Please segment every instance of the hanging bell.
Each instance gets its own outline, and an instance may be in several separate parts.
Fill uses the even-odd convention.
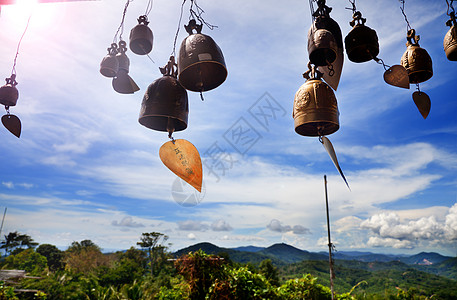
[[[298,134],[306,136],[322,136],[331,134],[335,132],[339,129],[339,113],[336,98],[332,89],[326,83],[321,80],[323,74],[317,70],[317,68],[308,64],[309,70],[302,75],[308,80],[296,92],[294,101],[293,114],[295,130]]]
[[[115,91],[122,94],[132,94],[140,89],[129,75],[128,76],[130,63],[129,59],[125,53],[127,51],[126,42],[121,40],[119,44],[118,52],[115,57],[118,63],[118,71],[113,79],[112,84]]]
[[[420,37],[415,35],[415,29],[409,29],[407,36],[407,44],[406,42],[407,49],[403,55],[401,59],[401,65],[407,70],[409,78],[409,83],[415,84],[423,82],[431,78],[433,75],[432,61],[430,56],[425,49],[421,48],[418,43]]]
[[[337,45],[335,39],[330,31],[323,29],[316,29],[313,23],[310,29],[308,35],[308,47],[309,59],[311,63],[317,66],[327,66],[331,64],[335,61],[337,54]]]
[[[100,72],[103,76],[111,78],[116,76],[117,73],[119,68],[119,63],[116,57],[116,55],[118,52],[117,45],[116,43],[112,43],[110,48],[106,49],[108,50],[108,54],[104,57],[100,65]]]
[[[447,33],[444,38],[443,43],[444,50],[448,60],[453,61],[457,61],[457,26],[455,14],[453,11],[450,14],[451,19],[446,22],[446,25],[451,27]]]
[[[146,14],[138,18],[138,24],[131,30],[130,34],[130,38],[129,47],[132,52],[139,55],[145,55],[152,51],[153,43],[153,34],[150,28],[147,25],[149,24]]]
[[[159,131],[165,131],[169,132],[169,137],[175,131],[180,131],[187,128],[188,116],[189,110],[187,92],[180,84],[176,78],[174,57],[172,56],[166,66],[160,69],[163,76],[149,85],[143,99],[139,117],[139,123],[148,128]]]
[[[18,89],[16,87],[17,83],[15,79],[17,75],[13,74],[12,74],[10,78],[6,78],[6,84],[1,87],[0,88],[0,102],[1,104],[6,106],[7,107],[16,105],[19,95]]]
[[[358,63],[365,62],[369,61],[374,58],[379,54],[379,47],[378,38],[376,32],[372,29],[364,25],[366,21],[362,16],[360,12],[356,11],[353,15],[353,20],[349,23],[353,28],[346,37],[344,41],[346,50],[349,60]]]
[[[198,92],[208,91],[217,87],[223,83],[227,76],[227,71],[223,54],[220,48],[210,36],[201,34],[202,25],[197,25],[195,20],[191,19],[188,25],[183,25],[189,34],[183,41],[180,48],[178,60],[178,77],[179,81],[184,88],[191,91]],[[192,33],[195,28],[196,34]]]

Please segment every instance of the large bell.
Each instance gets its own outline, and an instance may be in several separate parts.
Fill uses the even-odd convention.
[[[420,37],[415,35],[415,29],[409,29],[407,37],[407,44],[406,42],[407,49],[403,55],[401,59],[401,65],[407,70],[409,78],[409,83],[415,84],[423,82],[431,78],[433,75],[432,61],[430,56],[425,49],[421,48],[418,43]]]
[[[451,19],[446,22],[446,25],[451,27],[447,33],[444,38],[443,43],[444,50],[448,60],[453,61],[457,61],[457,26],[455,14],[456,13],[452,12],[450,13]]]
[[[149,23],[146,15],[138,17],[138,25],[131,29],[130,35],[130,39],[129,46],[131,51],[136,54],[141,55],[145,55],[149,53],[152,49],[153,45],[153,34],[150,28],[147,26]]]
[[[183,40],[180,48],[178,60],[178,77],[179,81],[184,88],[191,91],[200,92],[212,90],[222,84],[225,80],[227,76],[227,71],[223,54],[220,48],[210,36],[201,34],[202,25],[197,25],[195,20],[191,19],[185,29],[190,35]],[[194,28],[197,32],[195,35],[193,32]]]
[[[180,84],[176,78],[176,72],[173,70],[175,65],[174,61],[174,57],[171,57],[169,62],[166,67],[160,69],[163,76],[149,85],[143,99],[139,117],[139,123],[148,128],[159,131],[168,131],[170,136],[175,131],[180,131],[187,128],[188,114],[189,113],[187,92]]]
[[[379,47],[378,38],[376,32],[372,29],[364,25],[366,21],[366,19],[362,17],[361,13],[358,11],[353,14],[353,20],[349,23],[353,28],[346,37],[344,41],[346,50],[349,60],[358,63],[365,62],[369,61],[374,58],[379,54]]]
[[[9,106],[15,106],[17,102],[19,95],[18,89],[16,87],[17,83],[15,79],[17,75],[13,74],[12,74],[10,78],[6,78],[6,84],[1,87],[0,88],[0,103],[8,107]]]
[[[118,71],[113,79],[112,84],[115,91],[122,94],[132,94],[140,89],[129,75],[128,76],[130,63],[129,59],[125,53],[127,51],[126,42],[122,40],[119,43],[119,50],[115,57],[118,62]]]
[[[332,89],[326,83],[321,80],[322,75],[315,66],[311,67],[309,64],[310,70],[305,72],[304,76],[307,80],[299,89],[295,95],[293,111],[295,130],[298,134],[306,136],[322,136],[331,134],[335,132],[339,129],[339,113],[336,98]]]
[[[313,23],[308,33],[308,47],[309,59],[314,65],[319,66],[325,66],[329,65],[334,62],[337,56],[337,45],[335,39],[330,31],[323,29],[316,29]]]
[[[111,78],[116,76],[117,73],[119,68],[119,63],[116,57],[117,52],[118,54],[117,48],[117,44],[113,43],[110,48],[106,49],[108,50],[108,54],[104,57],[100,65],[100,72],[103,76]]]

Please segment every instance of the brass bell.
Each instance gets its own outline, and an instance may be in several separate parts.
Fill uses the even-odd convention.
[[[1,87],[0,88],[0,102],[1,104],[7,106],[5,107],[11,106],[15,106],[17,102],[19,95],[18,89],[16,87],[17,83],[15,79],[17,75],[13,74],[12,74],[10,78],[6,78],[6,84]]]
[[[128,75],[130,62],[129,59],[125,53],[127,51],[126,42],[122,40],[119,43],[118,52],[115,57],[118,62],[118,71],[113,79],[112,84],[115,91],[122,94],[131,94],[139,90],[139,88],[132,78]]]
[[[225,80],[227,76],[227,71],[223,54],[220,48],[210,36],[201,34],[202,25],[197,25],[193,18],[187,26],[183,25],[189,34],[181,43],[178,60],[178,77],[179,81],[184,88],[191,91],[200,92],[212,90],[222,84]],[[192,33],[195,28],[196,34]]]
[[[346,50],[349,60],[358,63],[365,62],[369,61],[374,58],[379,54],[379,47],[378,38],[376,32],[372,29],[364,25],[366,21],[362,16],[360,12],[356,11],[353,16],[353,20],[349,23],[353,28],[346,37],[344,41]]]
[[[317,66],[325,66],[329,65],[335,61],[337,54],[337,47],[335,39],[330,31],[323,29],[316,29],[314,25],[312,25],[308,33],[308,47],[309,59],[311,63]]]
[[[448,60],[453,61],[457,61],[457,26],[455,14],[453,11],[450,13],[451,19],[446,22],[446,25],[451,27],[447,33],[444,38],[443,43],[444,50]]]
[[[168,131],[170,136],[175,131],[180,131],[187,128],[188,116],[189,110],[187,92],[180,84],[176,78],[174,57],[172,55],[169,62],[164,68],[160,68],[163,76],[149,85],[143,99],[139,117],[139,123],[148,128],[159,131]]]
[[[103,76],[111,78],[116,76],[117,73],[119,68],[119,63],[116,57],[116,55],[118,52],[116,43],[112,43],[110,48],[106,49],[108,50],[108,54],[104,57],[100,65],[100,72]]]
[[[306,136],[322,136],[331,134],[335,132],[339,129],[339,113],[336,98],[332,89],[326,83],[321,80],[323,74],[318,71],[316,67],[309,64],[309,70],[302,75],[308,80],[296,92],[294,101],[293,114],[295,130],[298,134]]]
[[[406,42],[407,49],[403,55],[401,59],[401,65],[407,70],[409,78],[409,83],[415,84],[423,82],[431,78],[433,75],[432,61],[430,56],[425,49],[421,48],[418,43],[420,37],[415,35],[415,29],[409,29],[407,36],[407,44]]]
[[[147,25],[149,24],[146,14],[138,18],[138,24],[131,30],[130,34],[130,38],[129,47],[132,52],[139,55],[145,55],[152,51],[153,45],[153,34],[150,28]]]

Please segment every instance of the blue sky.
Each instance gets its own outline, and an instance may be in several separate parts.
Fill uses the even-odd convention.
[[[0,166],[0,209],[8,208],[2,234],[13,231],[29,234],[39,243],[50,243],[65,248],[74,241],[90,239],[105,249],[125,249],[135,245],[143,232],[157,231],[167,234],[173,251],[205,240],[222,247],[267,246],[282,242],[311,251],[327,250],[325,203],[323,176],[327,174],[333,242],[338,250],[366,250],[389,253],[414,253],[431,250],[455,257],[457,242],[457,104],[455,92],[457,73],[456,62],[447,61],[443,49],[443,38],[447,30],[446,1],[406,1],[405,11],[412,26],[421,37],[420,44],[432,56],[434,76],[420,87],[431,97],[431,113],[425,121],[412,101],[413,86],[408,90],[387,85],[383,80],[384,69],[373,61],[357,64],[345,59],[340,85],[335,93],[340,110],[340,130],[329,136],[351,187],[349,192],[317,138],[303,137],[294,132],[292,108],[295,93],[305,81],[301,74],[307,70],[307,33],[312,21],[307,1],[199,1],[206,21],[219,27],[212,31],[205,27],[202,32],[212,37],[223,51],[228,71],[227,80],[217,89],[204,93],[204,102],[197,93],[189,92],[189,122],[187,130],[175,133],[174,137],[188,140],[196,146],[204,162],[204,192],[195,195],[189,186],[179,193],[181,181],[161,163],[158,153],[160,146],[168,141],[167,134],[146,128],[137,123],[140,106],[146,87],[161,75],[158,68],[165,65],[172,50],[182,1],[155,0],[149,19],[154,38],[151,60],[128,51],[130,74],[142,90],[132,95],[120,95],[112,89],[110,80],[99,73],[99,65],[120,23],[125,1],[101,1],[36,5],[21,47],[16,68],[20,96],[16,106],[9,110],[23,121],[20,140],[0,127],[2,162]],[[370,1],[356,2],[368,26],[376,30],[380,43],[380,57],[389,65],[399,64],[406,47],[406,24],[400,10],[400,1]],[[30,6],[3,6],[0,18],[0,70],[5,78],[10,76],[17,45],[31,11]],[[333,9],[331,15],[339,24],[345,37],[349,33],[352,16],[349,1],[326,1]],[[136,19],[145,12],[147,1],[134,0],[127,10],[123,38],[128,41],[129,32],[137,23]],[[187,35],[183,29],[189,15],[189,0],[185,5],[177,46]],[[236,128],[249,129],[249,142],[242,143],[232,134]],[[196,205],[178,203],[187,199]],[[260,109],[268,116],[259,115]]]

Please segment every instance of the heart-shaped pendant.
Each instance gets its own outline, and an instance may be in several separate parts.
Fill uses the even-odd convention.
[[[395,86],[402,88],[409,89],[410,87],[408,72],[407,71],[403,66],[399,65],[394,65],[384,72],[384,81],[389,84]]]
[[[8,115],[3,115],[1,120],[6,129],[7,129],[13,134],[17,137],[19,138],[21,133],[21,124],[20,120],[17,116],[10,114],[6,114]]]
[[[416,105],[423,118],[426,119],[430,111],[431,107],[431,102],[429,96],[425,93],[421,91],[415,91],[412,96],[414,101]]]

